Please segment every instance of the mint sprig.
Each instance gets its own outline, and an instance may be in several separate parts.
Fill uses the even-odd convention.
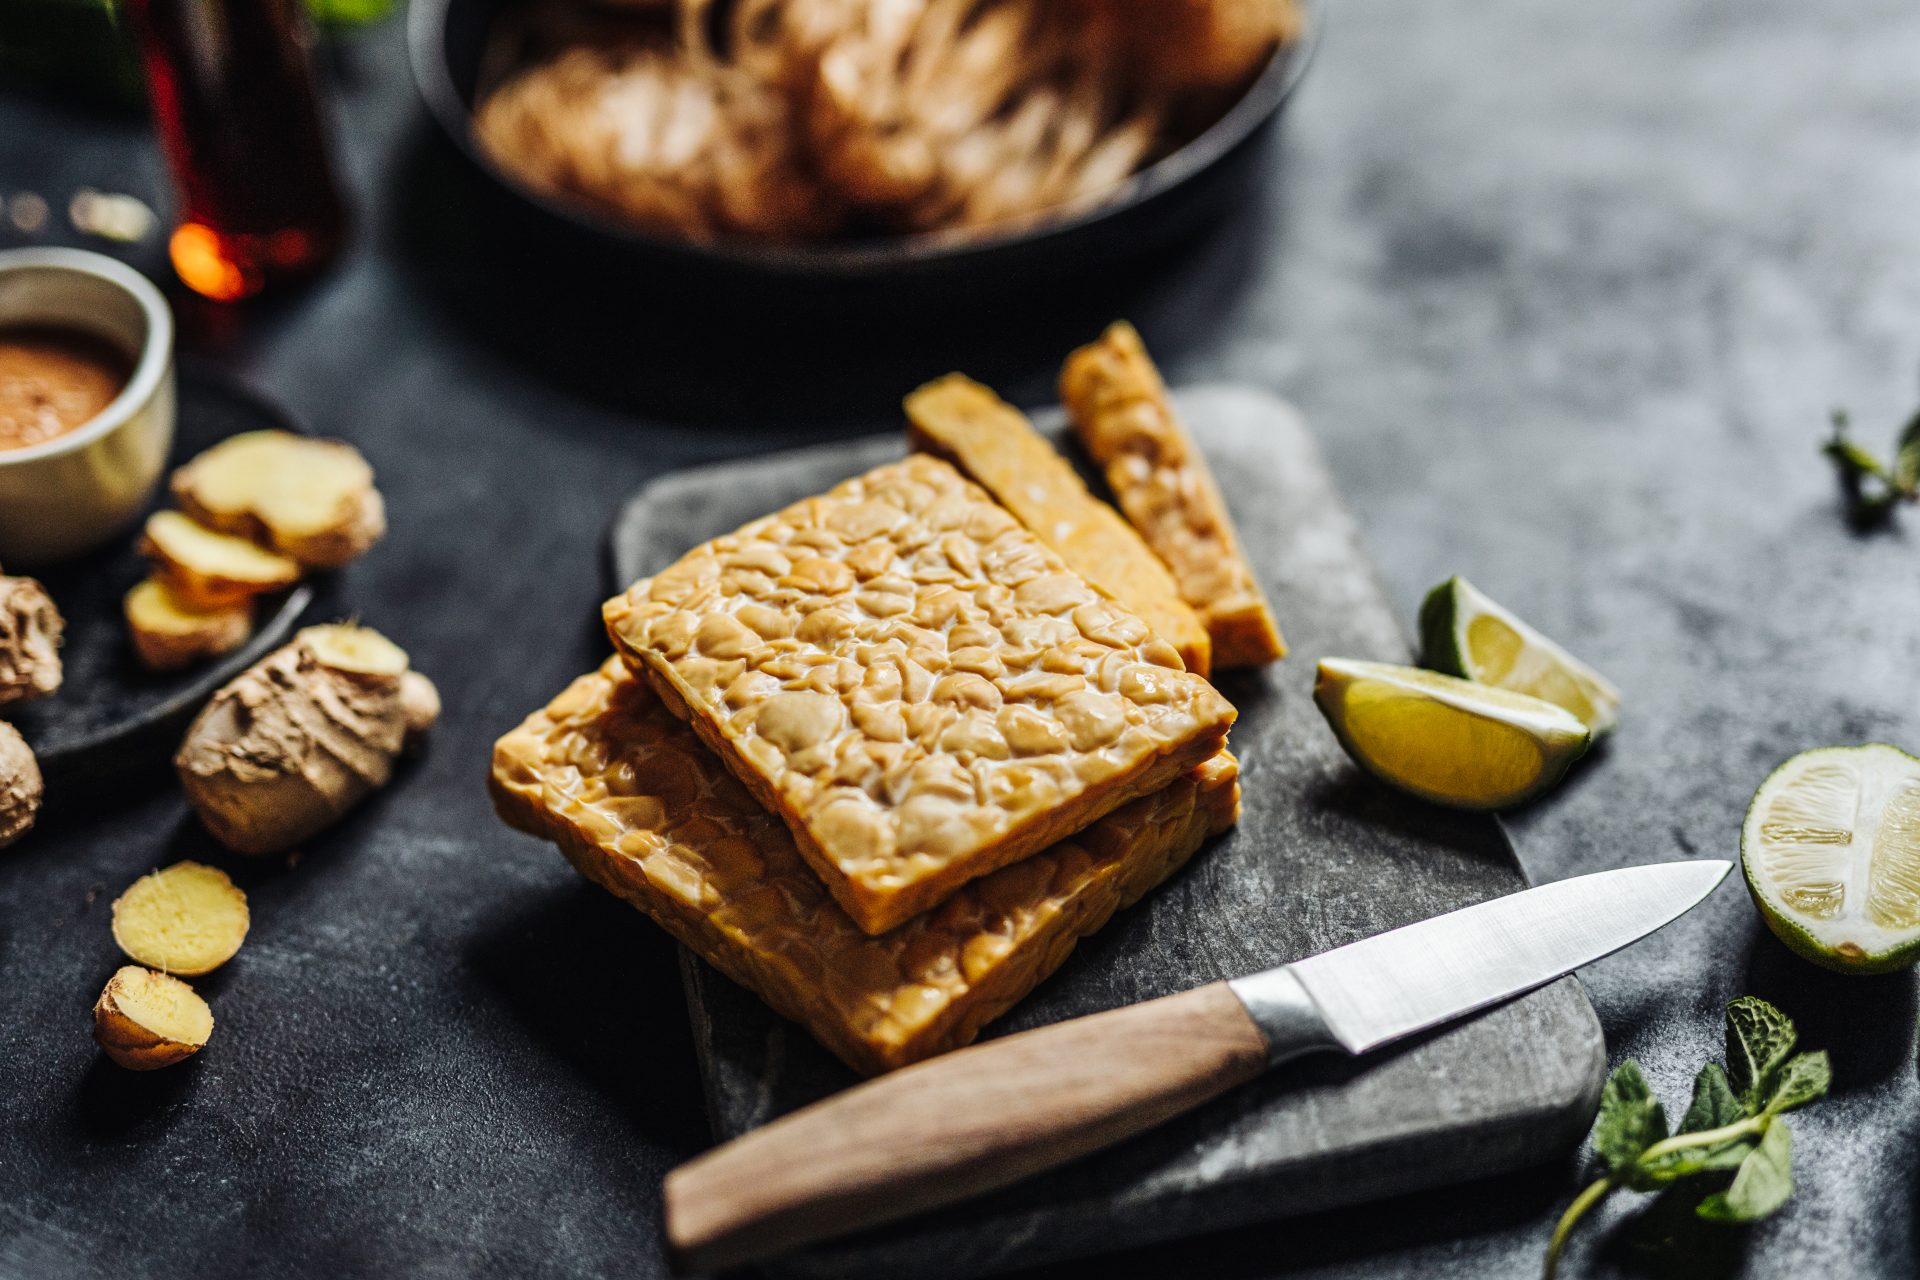
[[[1859,527],[1870,527],[1887,522],[1897,502],[1920,502],[1920,411],[1908,421],[1898,438],[1892,466],[1848,437],[1849,418],[1845,410],[1835,409],[1831,414],[1832,434],[1821,450],[1834,465],[1851,521]]]
[[[1634,1060],[1623,1062],[1606,1081],[1592,1139],[1603,1173],[1579,1194],[1558,1222],[1546,1254],[1543,1278],[1553,1280],[1566,1243],[1577,1222],[1616,1188],[1652,1193],[1689,1179],[1703,1179],[1695,1213],[1703,1220],[1721,1223],[1749,1223],[1773,1213],[1792,1195],[1791,1134],[1783,1113],[1825,1096],[1831,1080],[1830,1064],[1825,1051],[1794,1054],[1798,1036],[1791,1021],[1769,1002],[1744,996],[1728,1005],[1726,1017],[1726,1068],[1710,1062],[1700,1070],[1678,1132],[1669,1135],[1665,1111]]]

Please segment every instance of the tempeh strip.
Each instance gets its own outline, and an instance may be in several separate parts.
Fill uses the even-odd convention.
[[[951,374],[914,391],[905,401],[911,445],[946,459],[989,492],[1079,574],[1138,613],[1157,634],[1175,647],[1189,670],[1206,677],[1210,670],[1211,643],[1204,625],[1185,601],[1167,568],[1116,510],[1093,496],[1070,463],[1030,425],[1026,417],[986,387],[962,375]]]
[[[608,602],[603,611],[616,648],[767,808],[789,826],[801,851],[861,928],[878,934],[934,906],[965,882],[1032,855],[1132,799],[1156,790],[1221,747],[1235,710],[1137,616],[1087,583],[991,498],[940,459],[914,454],[696,548],[667,570]]]
[[[1215,670],[1258,665],[1283,657],[1287,651],[1274,617],[1237,537],[1226,505],[1205,458],[1174,413],[1163,382],[1133,327],[1117,321],[1095,342],[1071,353],[1061,372],[1061,393],[1083,446],[1102,468],[1122,511],[1171,570],[1187,602],[1198,612],[1212,638]]]
[[[1072,839],[967,885],[938,908],[880,937],[869,937],[834,903],[797,851],[785,827],[765,812],[647,687],[615,661],[584,677],[496,744],[490,781],[496,805],[507,822],[554,841],[584,875],[642,911],[721,972],[753,990],[858,1071],[876,1074],[967,1043],[1062,963],[1076,943],[1177,870],[1206,838],[1232,825],[1238,810],[1237,769],[1223,751],[1158,791],[1118,808]]]

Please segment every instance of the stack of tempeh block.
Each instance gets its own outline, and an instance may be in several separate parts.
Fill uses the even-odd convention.
[[[605,604],[604,618],[618,654],[498,741],[491,775],[496,805],[510,823],[554,840],[585,875],[644,911],[695,952],[793,1018],[858,1071],[881,1072],[966,1043],[1062,963],[1075,943],[1168,876],[1238,816],[1237,766],[1224,744],[1235,710],[1202,676],[1211,655],[1243,663],[1280,656],[1279,637],[1206,472],[1130,328],[1119,326],[1067,363],[1080,435],[1107,472],[1123,511],[1151,510],[1146,540],[1091,494],[1049,444],[984,387],[950,376],[908,398],[915,453],[706,543]],[[1183,556],[1209,528],[1265,622],[1252,628],[1244,601],[1224,613],[1191,595]],[[1153,529],[1179,526],[1172,555]]]

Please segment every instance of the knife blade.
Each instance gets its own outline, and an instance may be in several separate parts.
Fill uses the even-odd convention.
[[[891,1073],[801,1109],[692,1160],[669,1174],[664,1187],[667,1237],[678,1265],[703,1271],[731,1267],[1000,1187],[1144,1131],[1263,1073],[1276,1063],[1314,1051],[1366,1052],[1531,991],[1670,923],[1706,897],[1732,869],[1726,861],[1700,860],[1633,867],[1559,881],[1421,921],[1258,974],[982,1043]]]
[[[1575,877],[1477,904],[1377,935],[1228,984],[1269,1038],[1270,1052],[1290,1056],[1286,1035],[1297,1031],[1298,1012],[1285,1008],[1270,1030],[1262,1021],[1299,986],[1340,1047],[1356,1055],[1517,996],[1622,948],[1679,917],[1710,893],[1732,869],[1729,861],[1701,860],[1637,866]]]

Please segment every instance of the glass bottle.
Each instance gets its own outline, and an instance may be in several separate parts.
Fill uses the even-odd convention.
[[[312,70],[309,32],[300,0],[123,0],[140,47],[155,123],[178,191],[179,220],[168,247],[181,281],[197,292],[225,302],[253,295],[278,282],[310,274],[335,256],[345,235],[345,213],[334,175]]]

